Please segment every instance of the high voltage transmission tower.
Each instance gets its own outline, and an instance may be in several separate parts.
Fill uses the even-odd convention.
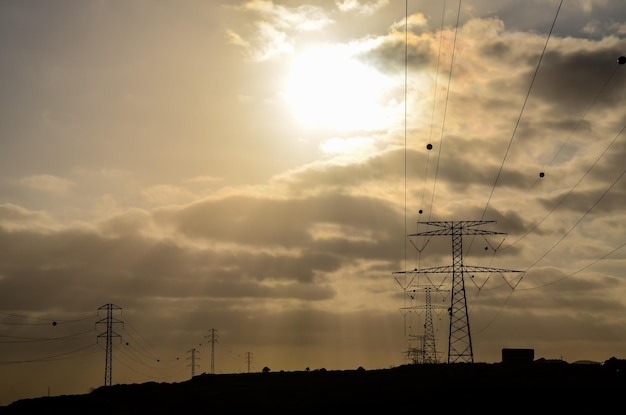
[[[215,354],[214,355],[215,349],[215,343],[217,343],[218,339],[217,330],[215,329],[210,329],[210,333],[207,337],[208,337],[211,344],[211,356],[210,365],[211,363],[210,373],[213,374],[215,373],[215,364],[214,360]]]
[[[250,373],[251,356],[251,352],[246,352],[247,370],[248,373]]]
[[[416,233],[408,235],[408,237],[423,236],[452,236],[452,265],[395,272],[393,274],[415,274],[452,273],[452,282],[450,306],[448,310],[449,318],[448,364],[458,362],[473,363],[474,360],[464,282],[464,273],[480,273],[484,272],[491,273],[495,272],[500,273],[522,272],[514,270],[487,267],[469,266],[463,264],[462,238],[466,235],[478,235],[482,236],[500,234],[504,233],[477,229],[476,227],[489,223],[493,223],[496,221],[443,221],[439,222],[421,222],[422,224],[434,226],[441,228],[436,230]]]
[[[200,359],[196,357],[196,353],[200,353],[199,352],[197,349],[193,348],[189,351],[191,354],[191,364],[190,362],[191,370],[191,377],[192,379],[195,375],[195,368],[197,367],[196,360],[198,360]]]
[[[113,324],[122,323],[124,322],[113,317],[113,310],[121,310],[121,308],[113,304],[107,304],[98,308],[98,312],[101,310],[106,310],[106,317],[96,322],[96,325],[104,323],[106,324],[106,331],[98,335],[97,338],[106,337],[105,368],[104,386],[112,386],[112,337],[122,337],[113,331]]]
[[[415,347],[410,345],[406,353],[408,358],[412,364],[417,364],[423,362],[424,358],[424,335],[413,335],[409,334],[409,338],[412,338],[420,341],[420,347]]]
[[[405,310],[418,309],[425,309],[424,328],[424,333],[421,337],[421,347],[419,355],[422,359],[418,360],[422,363],[438,363],[432,313],[433,308],[446,308],[443,306],[437,305],[433,305],[431,299],[431,293],[442,291],[440,288],[433,285],[417,285],[415,289],[414,289],[409,292],[416,293],[420,292],[425,294],[425,304],[407,307],[404,307]]]

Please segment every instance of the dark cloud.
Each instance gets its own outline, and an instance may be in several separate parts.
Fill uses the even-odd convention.
[[[188,206],[175,215],[169,212],[158,218],[175,225],[180,232],[195,238],[256,245],[292,247],[308,246],[312,243],[311,226],[318,224],[335,224],[348,230],[353,227],[357,229],[366,227],[373,232],[373,239],[384,238],[387,232],[382,223],[393,223],[397,221],[397,214],[387,202],[375,198],[348,196],[336,193],[330,193],[315,197],[287,200],[253,197],[239,196],[218,200],[207,200]]]
[[[555,107],[555,111],[583,115],[586,109],[593,103],[594,111],[602,111],[607,107],[613,107],[624,100],[623,86],[626,80],[616,59],[622,54],[619,44],[616,40],[615,44],[606,44],[592,50],[565,50],[551,49],[547,51],[541,63],[532,92],[532,99],[540,99]]]

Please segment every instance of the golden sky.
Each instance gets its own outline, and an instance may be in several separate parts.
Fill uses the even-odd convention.
[[[213,349],[215,373],[277,370],[384,368],[408,363],[406,352],[424,332],[424,298],[407,293],[426,283],[449,289],[450,276],[397,274],[406,270],[452,264],[451,237],[406,237],[432,229],[427,221],[489,221],[479,229],[500,233],[463,239],[463,261],[468,265],[521,271],[464,276],[475,362],[499,362],[502,347],[534,348],[536,357],[602,361],[626,356],[625,172],[626,68],[617,59],[626,54],[626,10],[618,0],[454,1],[339,0],[297,1],[260,0],[10,1],[0,2],[0,406],[18,399],[47,395],[80,394],[103,385],[105,372],[104,304],[115,304],[112,383],[181,382],[195,373],[210,372]],[[449,291],[432,297],[433,322],[441,361],[447,357]],[[208,335],[216,328],[219,339],[212,349]]]

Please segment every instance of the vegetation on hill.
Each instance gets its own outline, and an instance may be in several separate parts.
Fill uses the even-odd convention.
[[[536,360],[530,364],[476,363],[407,365],[389,369],[367,370],[363,369],[338,371],[328,370],[316,370],[292,372],[273,372],[269,370],[259,373],[211,375],[203,374],[181,383],[146,383],[101,387],[86,395],[70,395],[20,400],[0,409],[0,414],[72,414],[111,415],[201,413],[233,414],[258,412],[283,413],[319,413],[323,411],[369,411],[379,409],[387,411],[406,410],[414,411],[421,407],[434,405],[443,410],[508,410],[513,406],[516,411],[530,411],[539,408],[577,409],[590,408],[595,413],[618,404],[626,389],[626,361],[612,358],[601,364],[569,364],[563,361]]]

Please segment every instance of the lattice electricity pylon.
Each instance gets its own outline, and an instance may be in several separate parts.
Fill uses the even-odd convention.
[[[418,364],[424,361],[424,356],[424,335],[410,335],[409,333],[409,337],[415,340],[419,340],[420,344],[420,347],[409,346],[406,353],[408,358],[412,364]]]
[[[211,363],[210,373],[213,374],[215,373],[215,345],[218,341],[217,329],[212,328],[214,329],[210,329],[211,334],[209,336],[205,336],[205,337],[209,337],[211,344]]]
[[[401,308],[406,310],[415,309],[425,309],[424,328],[424,333],[422,337],[422,343],[421,363],[438,363],[432,313],[433,308],[446,308],[438,305],[433,305],[431,299],[431,293],[434,292],[445,291],[433,285],[418,285],[415,289],[407,291],[415,293],[422,292],[425,294],[425,304]]]
[[[121,310],[121,308],[112,304],[107,304],[98,308],[98,311],[106,309],[107,313],[107,317],[96,322],[96,326],[102,323],[106,323],[106,332],[100,333],[96,338],[105,337],[106,339],[105,376],[104,386],[112,386],[112,337],[122,337],[113,331],[113,323],[124,323],[120,320],[113,318],[113,309]]]
[[[499,232],[481,230],[474,227],[496,221],[442,221],[440,222],[419,222],[423,224],[439,227],[443,229],[412,234],[407,236],[452,236],[452,253],[453,265],[397,272],[393,274],[413,274],[452,273],[452,285],[451,302],[448,311],[450,318],[448,354],[448,363],[454,363],[458,362],[473,363],[474,361],[469,320],[464,283],[464,272],[477,273],[486,272],[491,273],[495,272],[500,273],[518,272],[522,271],[486,267],[468,266],[463,265],[462,239],[463,235],[485,235],[504,234]]]
[[[196,353],[199,353],[199,350],[193,348],[189,351],[191,354],[191,365],[190,363],[191,369],[191,377],[192,379],[195,375],[195,369],[198,365],[196,364],[196,360],[200,360],[198,359],[200,358],[196,357]]]

